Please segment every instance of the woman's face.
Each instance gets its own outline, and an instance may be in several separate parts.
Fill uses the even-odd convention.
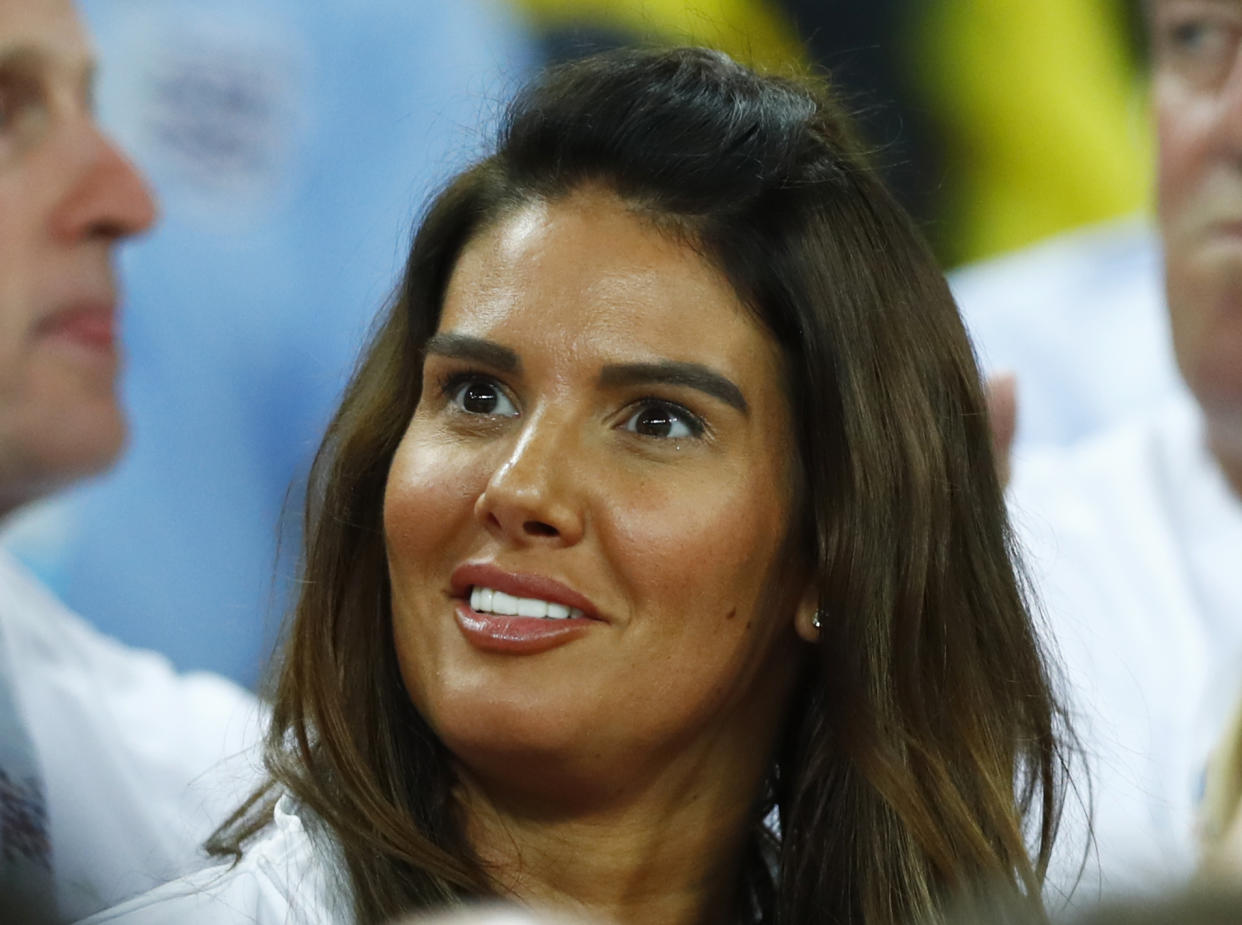
[[[466,768],[520,787],[560,787],[570,780],[615,788],[628,776],[661,771],[673,762],[763,761],[796,670],[795,612],[809,608],[782,549],[790,521],[793,445],[777,347],[742,307],[727,280],[688,246],[637,217],[610,193],[589,188],[550,204],[530,204],[477,237],[464,249],[447,286],[440,325],[427,349],[421,398],[389,470],[384,515],[397,653],[408,692],[417,708]]]

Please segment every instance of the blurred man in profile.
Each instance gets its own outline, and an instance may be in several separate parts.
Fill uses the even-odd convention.
[[[127,649],[97,633],[63,607],[6,554],[0,553],[0,909],[6,922],[74,919],[177,874],[193,864],[198,844],[248,781],[245,767],[219,765],[227,754],[240,753],[257,728],[256,702],[237,688],[212,676],[179,677],[156,655]],[[71,0],[0,0],[0,517],[112,463],[125,442],[125,418],[117,402],[119,292],[112,265],[116,244],[150,227],[155,206],[142,178],[97,125],[92,110],[93,58]]]
[[[1158,146],[1158,222],[1168,320],[1158,341],[1134,338],[1159,300],[1159,273],[1130,275],[1118,240],[1098,233],[1030,252],[973,273],[958,295],[972,324],[984,356],[997,356],[987,332],[1004,329],[1008,341],[1052,343],[1041,368],[1018,369],[1019,419],[1026,394],[1049,396],[1078,377],[1075,362],[1103,370],[1128,361],[1138,375],[1162,384],[1120,416],[1064,449],[1015,451],[1010,502],[1030,555],[1031,569],[1065,667],[1079,731],[1094,775],[1091,794],[1095,843],[1080,896],[1165,886],[1184,878],[1200,860],[1196,819],[1208,757],[1224,731],[1242,683],[1242,0],[1149,0],[1145,5],[1152,50],[1152,87]],[[1158,349],[1174,357],[1181,379],[1165,387],[1162,362],[1146,365]],[[1101,300],[1128,297],[1114,316],[1101,311]],[[1037,315],[1010,308],[1042,300],[1047,310]],[[1102,390],[1111,384],[1106,373],[1095,377]]]
[[[1160,149],[1158,182],[1160,225],[1165,257],[1166,287],[1174,348],[1181,374],[1200,405],[1208,447],[1236,494],[1242,497],[1242,3],[1237,0],[1177,0],[1151,0],[1153,45],[1156,57],[1154,88]]]
[[[125,298],[121,335],[128,348],[122,394],[131,432],[124,456],[107,473],[23,510],[0,530],[0,542],[72,608],[117,640],[161,652],[182,669],[211,670],[250,687],[258,682],[284,613],[296,597],[300,498],[309,464],[376,313],[396,284],[412,221],[425,197],[480,151],[510,92],[534,69],[539,51],[504,0],[359,0],[347,4],[297,0],[75,0],[101,63],[96,92],[99,118],[141,170],[162,205],[159,226],[123,254]]]

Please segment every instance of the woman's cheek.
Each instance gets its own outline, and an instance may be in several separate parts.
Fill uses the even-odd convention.
[[[429,546],[434,549],[442,543],[439,529],[470,515],[474,502],[486,481],[478,459],[450,442],[417,440],[407,436],[398,449],[390,469],[384,500],[385,533],[390,547]]]
[[[611,517],[613,549],[629,562],[623,570],[642,583],[648,593],[669,601],[684,596],[691,587],[708,588],[712,594],[729,592],[726,586],[737,577],[739,568],[761,564],[750,560],[764,557],[751,555],[753,539],[783,529],[772,516],[781,509],[776,503],[755,505],[752,497],[768,493],[725,474],[697,472],[683,479],[666,480],[658,486],[652,484],[632,493],[626,503],[613,506]]]

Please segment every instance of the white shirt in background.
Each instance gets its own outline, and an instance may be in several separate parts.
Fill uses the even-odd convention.
[[[1017,452],[1009,497],[1012,516],[1064,670],[1066,695],[1091,772],[1095,847],[1076,898],[1088,902],[1096,895],[1157,890],[1181,884],[1197,864],[1196,815],[1207,758],[1227,725],[1242,685],[1242,507],[1206,448],[1197,404],[1182,390],[1141,416],[1134,416],[1072,447]],[[1083,817],[1071,804],[1059,853],[1058,886],[1066,884],[1065,864],[1076,862],[1083,845]]]
[[[74,920],[209,863],[200,845],[261,779],[256,744],[263,732],[264,710],[254,696],[223,678],[203,673],[177,674],[163,656],[125,646],[101,634],[63,606],[9,555],[0,551],[0,651],[20,713],[31,738],[46,797],[57,905],[61,918]]]
[[[1180,387],[1166,315],[1158,237],[1146,222],[1131,219],[1064,234],[1014,254],[962,268],[950,274],[951,285],[985,372],[1012,371],[1017,375],[1017,446],[1066,445],[1131,414],[1144,412]]]

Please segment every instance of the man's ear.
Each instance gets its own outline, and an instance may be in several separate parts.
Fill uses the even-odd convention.
[[[810,643],[815,643],[819,641],[823,616],[820,609],[820,600],[819,589],[809,581],[797,605],[794,623],[795,632],[803,640]]]
[[[1003,488],[1007,487],[1010,477],[1012,451],[1016,433],[1017,416],[1016,379],[1014,373],[1004,372],[990,376],[984,384],[997,474]]]

